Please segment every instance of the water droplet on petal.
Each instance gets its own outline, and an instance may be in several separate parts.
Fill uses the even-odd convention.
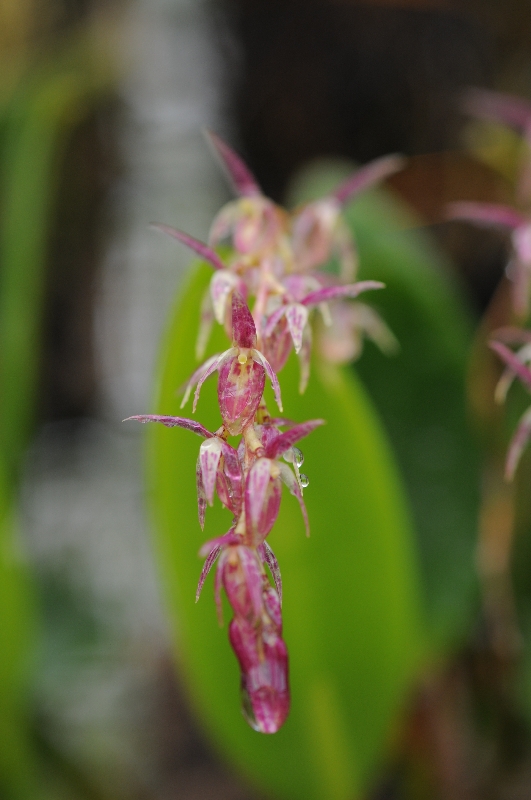
[[[295,447],[293,447],[293,461],[297,467],[298,468],[300,468],[304,462],[304,456],[302,452],[299,448]]]
[[[282,456],[285,461],[289,463],[293,463],[294,459],[294,452],[293,452],[295,448],[291,447],[283,453],[283,456]]]
[[[301,486],[304,488],[308,487],[309,483],[309,479],[307,475],[303,473],[300,473],[300,477],[299,475]]]

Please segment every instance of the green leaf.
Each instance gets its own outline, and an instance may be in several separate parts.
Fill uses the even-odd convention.
[[[208,511],[205,533],[200,532],[195,494],[195,467],[200,440],[188,431],[149,425],[149,479],[159,554],[176,654],[182,663],[198,713],[220,751],[265,790],[289,799],[352,798],[362,791],[377,768],[424,648],[416,563],[413,552],[411,527],[402,490],[385,437],[360,383],[348,372],[315,365],[308,392],[302,397],[298,393],[298,368],[293,358],[280,375],[285,413],[299,420],[324,416],[328,423],[302,442],[310,485],[305,493],[313,535],[307,540],[296,499],[284,496],[280,517],[269,538],[279,560],[284,580],[284,633],[290,653],[292,709],[284,729],[270,737],[249,729],[239,711],[239,670],[228,643],[227,628],[217,627],[210,577],[196,606],[193,600],[201,566],[197,553],[203,541],[227,531],[231,517],[218,503]],[[173,315],[163,352],[160,383],[155,413],[181,414],[176,390],[196,367],[193,356],[201,300],[211,272],[204,266],[196,272]],[[220,426],[214,378],[204,385],[196,416],[211,431]],[[213,352],[227,349],[227,339],[218,327]]]
[[[10,490],[0,461],[0,651],[2,655],[0,659],[0,794],[10,800],[35,798],[34,756],[30,736],[29,698],[27,692],[36,632],[35,605],[29,575],[22,555],[16,516],[10,498]]]
[[[378,310],[399,341],[400,351],[387,357],[369,342],[355,367],[377,408],[393,448],[406,487],[414,518],[431,639],[434,647],[448,647],[465,633],[477,607],[478,587],[475,567],[480,483],[480,448],[470,424],[465,385],[474,321],[456,281],[452,279],[452,269],[403,204],[382,190],[364,194],[346,209],[346,217],[358,243],[361,279],[383,280],[386,290],[360,298]],[[310,169],[300,180],[296,193],[297,201],[324,195],[346,174],[336,166]]]

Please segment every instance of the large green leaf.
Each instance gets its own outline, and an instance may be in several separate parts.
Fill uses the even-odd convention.
[[[383,755],[385,745],[424,648],[417,571],[408,512],[387,442],[360,383],[348,372],[315,365],[309,389],[302,398],[298,392],[298,369],[293,359],[281,374],[285,414],[300,420],[323,416],[329,423],[302,442],[310,485],[305,494],[312,528],[312,537],[306,540],[297,502],[286,495],[279,519],[269,538],[283,571],[285,635],[291,658],[292,711],[284,728],[273,736],[263,736],[249,729],[239,711],[238,667],[227,640],[227,630],[217,627],[210,578],[197,605],[193,602],[201,563],[196,554],[203,540],[227,531],[231,516],[218,505],[208,510],[205,534],[199,530],[195,495],[195,465],[200,441],[191,432],[152,425],[149,431],[149,481],[172,634],[197,709],[216,745],[232,762],[264,788],[285,799],[352,798],[365,786]],[[164,347],[156,412],[167,414],[180,414],[176,390],[196,367],[193,357],[200,301],[211,272],[203,266],[194,276],[173,315]],[[220,426],[213,378],[203,389],[197,416],[210,430]],[[218,328],[214,352],[227,347],[226,339]]]
[[[346,218],[357,239],[360,257],[360,277],[382,280],[388,288],[366,298],[379,311],[399,341],[400,351],[389,358],[369,343],[355,367],[377,408],[390,439],[408,494],[413,512],[432,642],[439,647],[456,641],[468,628],[478,597],[475,565],[480,483],[480,454],[478,442],[473,434],[467,409],[465,382],[474,321],[448,263],[444,261],[432,240],[418,228],[419,224],[396,199],[381,190],[366,193],[347,208]],[[322,196],[345,175],[336,168],[323,167],[311,170],[299,181],[297,199]]]

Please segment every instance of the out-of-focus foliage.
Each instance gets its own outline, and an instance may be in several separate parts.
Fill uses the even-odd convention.
[[[28,691],[31,658],[36,631],[35,607],[33,591],[20,547],[16,518],[11,487],[6,478],[3,464],[0,463],[0,644],[2,656],[0,660],[0,791],[8,800],[35,796],[35,768],[30,737],[30,715]]]
[[[199,442],[190,432],[154,427],[150,432],[150,483],[172,627],[197,707],[219,748],[257,783],[283,798],[347,798],[360,791],[373,774],[424,652],[422,611],[419,605],[418,574],[406,504],[385,438],[360,382],[346,372],[315,363],[311,386],[302,398],[298,392],[298,369],[293,358],[281,375],[284,410],[300,420],[322,415],[328,424],[304,443],[305,463],[312,484],[306,492],[312,535],[307,541],[296,500],[286,497],[271,542],[283,567],[285,634],[290,651],[293,706],[286,726],[275,736],[265,737],[250,732],[238,709],[238,668],[227,642],[227,631],[218,629],[208,583],[197,607],[193,601],[201,562],[196,555],[203,538],[197,520],[194,474]],[[211,271],[203,268],[195,276],[173,315],[163,354],[157,411],[166,414],[178,413],[177,389],[194,368],[193,347],[199,317],[197,311]],[[198,418],[213,430],[218,427],[213,381],[199,401]],[[206,537],[218,536],[229,527],[229,515],[217,506],[207,512]],[[223,348],[224,335],[219,329],[211,349]]]
[[[20,464],[33,427],[39,364],[41,317],[51,223],[54,215],[57,183],[64,148],[70,134],[112,84],[111,64],[94,27],[89,25],[61,41],[37,58],[25,38],[36,10],[33,3],[3,4],[0,19],[3,42],[0,88],[0,563],[0,781],[1,796],[16,800],[44,796],[46,790],[38,780],[39,761],[35,750],[31,701],[31,674],[40,634],[37,595],[28,571],[16,521],[17,486]]]
[[[406,485],[415,520],[430,638],[433,644],[442,645],[457,641],[469,626],[472,614],[477,608],[477,581],[474,558],[479,510],[480,468],[480,449],[472,430],[466,399],[466,373],[473,329],[471,315],[456,284],[452,281],[451,270],[429,238],[417,229],[418,223],[390,194],[375,191],[364,195],[347,209],[346,215],[358,243],[360,262],[360,277],[382,280],[388,288],[374,297],[374,303],[399,341],[399,351],[388,358],[369,343],[355,367],[377,408],[388,434]],[[306,173],[297,189],[295,199],[319,197],[332,188],[339,177],[334,169],[323,167]]]

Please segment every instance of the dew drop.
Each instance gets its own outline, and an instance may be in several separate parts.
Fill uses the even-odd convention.
[[[295,447],[293,447],[293,461],[297,468],[300,468],[304,462],[304,456],[302,452],[299,448]]]
[[[302,487],[304,488],[308,487],[309,483],[309,479],[307,475],[303,473],[300,473],[300,482]]]
[[[294,448],[292,447],[290,448],[284,452],[283,456],[282,456],[285,461],[289,463],[293,463],[294,459]]]

